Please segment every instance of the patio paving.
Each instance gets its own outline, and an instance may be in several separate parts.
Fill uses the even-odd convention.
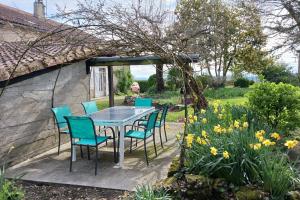
[[[183,131],[183,124],[179,123],[168,123],[167,127],[168,143],[163,139],[164,148],[162,149],[160,145],[158,130],[156,132],[156,143],[158,154],[157,158],[155,156],[152,139],[148,138],[148,146],[149,166],[146,165],[144,154],[143,142],[141,140],[136,148],[134,142],[132,154],[129,151],[129,143],[130,139],[126,139],[126,148],[124,166],[122,169],[118,168],[114,168],[113,156],[111,144],[106,145],[100,147],[100,152],[98,164],[98,175],[94,176],[94,153],[91,153],[91,160],[87,160],[86,148],[83,147],[84,157],[82,160],[80,157],[80,152],[78,147],[77,154],[77,161],[73,162],[73,172],[69,173],[70,144],[66,144],[62,146],[61,154],[58,157],[56,148],[49,151],[36,157],[19,164],[8,169],[6,176],[9,178],[17,177],[23,175],[20,179],[26,180],[50,183],[56,183],[77,185],[126,190],[131,191],[138,185],[145,184],[151,184],[158,180],[166,177],[168,168],[172,160],[178,153],[179,149],[176,140],[176,135],[179,131]]]

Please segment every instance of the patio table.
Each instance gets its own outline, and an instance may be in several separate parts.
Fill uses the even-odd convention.
[[[115,127],[115,131],[116,135],[120,130],[120,134],[119,155],[119,163],[115,166],[121,168],[123,167],[124,155],[125,148],[124,143],[124,134],[125,136],[124,127],[127,125],[132,125],[134,121],[141,118],[146,116],[155,111],[155,107],[144,107],[124,106],[117,106],[113,107],[107,108],[89,115],[94,122],[97,126],[106,126]],[[74,152],[72,156],[76,156],[76,152]],[[74,157],[71,159],[76,160],[76,157]],[[74,151],[76,150],[74,149],[72,150]]]

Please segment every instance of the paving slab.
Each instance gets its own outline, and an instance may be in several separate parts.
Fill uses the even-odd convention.
[[[165,138],[163,134],[163,142],[164,148],[161,147],[158,131],[156,131],[156,143],[158,154],[157,158],[155,156],[152,137],[147,140],[148,153],[149,159],[149,166],[147,166],[144,155],[143,141],[139,141],[137,148],[134,141],[132,154],[129,151],[129,144],[130,139],[126,139],[126,147],[124,166],[122,169],[114,167],[112,143],[109,143],[106,147],[104,143],[100,148],[100,153],[98,161],[98,175],[94,176],[94,152],[91,152],[91,160],[87,160],[87,152],[85,147],[83,146],[84,158],[80,158],[80,152],[78,147],[77,154],[77,161],[73,162],[73,171],[69,173],[70,151],[70,144],[63,145],[60,155],[57,155],[57,149],[53,149],[36,157],[9,168],[6,172],[7,178],[12,178],[21,176],[21,180],[26,180],[51,183],[70,184],[74,185],[89,186],[105,188],[126,190],[130,191],[134,190],[137,185],[154,183],[158,180],[165,178],[167,174],[167,171],[172,160],[179,152],[179,146],[176,140],[176,134],[183,131],[183,123],[168,123],[167,128],[168,142],[165,141]]]

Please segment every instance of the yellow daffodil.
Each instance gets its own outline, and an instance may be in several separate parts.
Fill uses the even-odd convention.
[[[196,142],[202,145],[206,145],[207,143],[205,139],[199,137],[198,136],[196,141],[198,141]]]
[[[219,124],[215,126],[214,127],[214,132],[218,133],[222,133],[222,128]]]
[[[192,120],[191,118],[189,121],[190,124],[193,124],[194,122],[193,118]]]
[[[206,124],[207,123],[207,119],[205,118],[203,118],[202,121],[203,124]]]
[[[222,128],[222,133],[227,133],[227,129],[226,128]]]
[[[296,140],[287,140],[284,145],[285,146],[289,149],[291,149],[295,147],[298,143],[298,141]]]
[[[232,133],[233,132],[233,128],[229,127],[227,130],[227,133]]]
[[[215,108],[214,111],[215,114],[219,113],[218,112],[218,108]]]
[[[271,145],[271,141],[268,139],[267,139],[262,142],[265,146],[270,146]]]
[[[223,114],[218,114],[218,119],[223,119]]]
[[[280,140],[280,135],[277,133],[275,132],[271,134],[271,137],[277,140]]]
[[[253,145],[253,149],[256,150],[260,149],[261,147],[261,143],[257,143]]]
[[[207,138],[208,136],[207,137],[207,132],[204,130],[203,129],[201,133],[202,137]]]
[[[206,112],[206,110],[205,109],[201,109],[200,112],[201,114],[205,114]]]
[[[229,159],[229,155],[228,151],[224,151],[223,153],[223,157],[226,159]]]
[[[276,142],[273,142],[273,141],[269,144],[272,146],[276,145]]]
[[[235,128],[239,128],[239,121],[235,120],[233,125],[234,125]]]
[[[193,134],[188,134],[186,137],[186,143],[187,147],[191,148],[189,147],[191,147],[193,142],[194,136]]]
[[[255,135],[255,137],[259,139],[259,138],[264,136],[265,132],[264,130],[259,130],[261,131],[257,131]]]
[[[198,117],[195,115],[193,118],[194,121],[198,121]]]
[[[210,147],[210,153],[214,156],[218,155],[217,154],[217,150],[218,151],[215,147]]]
[[[243,128],[248,128],[249,126],[248,122],[244,122],[243,124]]]
[[[259,142],[262,142],[266,139],[262,136],[258,138]]]
[[[254,146],[254,144],[249,144],[250,148],[253,148]]]
[[[221,113],[225,113],[227,111],[223,108],[221,111]]]
[[[178,142],[181,138],[181,134],[178,133],[176,136],[176,140],[177,138]]]

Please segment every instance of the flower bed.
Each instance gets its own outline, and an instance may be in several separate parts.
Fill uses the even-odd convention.
[[[206,110],[201,110],[200,114],[196,116],[189,116],[188,134],[185,139],[185,144],[187,148],[186,155],[186,169],[189,174],[202,175],[211,178],[221,178],[237,186],[253,185],[259,187],[265,192],[269,193],[271,198],[283,198],[294,186],[297,181],[297,175],[286,153],[298,144],[298,140],[290,139],[282,132],[279,132],[258,121],[253,113],[244,107],[221,106],[217,101],[211,107]],[[178,135],[178,140],[181,141],[181,135]]]

